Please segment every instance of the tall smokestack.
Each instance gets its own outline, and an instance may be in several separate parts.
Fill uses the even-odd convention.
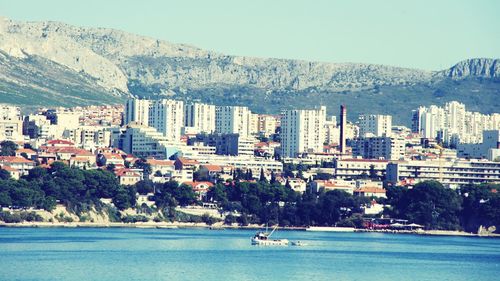
[[[347,116],[346,107],[345,105],[341,105],[340,108],[340,138],[339,143],[341,155],[346,153],[346,130]]]

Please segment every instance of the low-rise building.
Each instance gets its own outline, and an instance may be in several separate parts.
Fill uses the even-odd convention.
[[[357,188],[359,189],[354,190],[354,195],[365,197],[373,197],[386,198],[386,190],[382,188],[378,187],[368,186],[364,186],[366,187]]]
[[[3,168],[3,166],[8,166],[13,169],[20,171],[21,175],[27,175],[31,169],[35,168],[35,162],[30,160],[28,160],[22,157],[10,156],[0,156],[0,164]]]
[[[209,191],[210,187],[213,187],[214,185],[213,183],[206,181],[192,182],[194,181],[187,181],[182,183],[184,184],[191,187],[196,194],[199,200],[204,202],[207,196],[207,192]]]
[[[195,170],[198,168],[200,163],[197,161],[193,159],[190,159],[182,157],[178,157],[175,161],[174,164],[176,170],[186,170],[186,169],[194,171]]]
[[[304,193],[306,190],[307,184],[303,179],[299,178],[289,178],[285,180],[288,182],[288,183],[291,189],[297,192]],[[285,183],[286,185],[286,182]]]
[[[435,180],[440,182],[445,185],[452,187],[456,187],[467,184],[496,183],[500,183],[500,162],[494,162],[483,160],[471,160],[457,159],[453,161],[446,161],[442,159],[419,161],[415,160],[409,161],[395,161],[388,164],[386,175],[388,183],[395,185],[399,185],[403,182],[411,182],[415,183],[428,180]]]
[[[37,152],[31,149],[25,148],[20,148],[16,150],[16,152],[15,156],[18,157],[24,157],[28,159],[34,159],[37,153]]]
[[[19,180],[22,174],[20,170],[16,169],[6,165],[0,165],[0,169],[2,169],[8,172],[9,173],[11,178],[17,180]]]
[[[133,185],[142,180],[142,171],[135,169],[121,168],[123,169],[118,169],[114,171],[115,174],[119,180],[120,185]]]
[[[380,177],[384,175],[389,161],[385,160],[375,159],[360,159],[355,158],[351,159],[337,159],[334,163],[335,174],[336,178],[343,179],[354,178],[362,176],[369,176],[372,170]]]
[[[218,165],[210,164],[203,164],[199,166],[199,171],[202,173],[206,173],[210,180],[214,180],[224,175],[230,175],[233,169],[233,167],[229,166]]]
[[[152,173],[151,174],[153,175],[158,172],[162,174],[162,175],[166,175],[172,173],[175,169],[174,161],[170,160],[159,160],[150,158],[145,161],[150,165]]]
[[[98,155],[98,160],[105,165],[125,166],[125,162],[121,155],[120,154],[112,153],[103,153]]]
[[[500,160],[500,130],[488,130],[483,132],[482,143],[463,144],[459,144],[457,148],[459,157],[466,158],[487,159],[493,161]]]
[[[354,189],[356,188],[355,183],[355,181],[349,181],[341,180],[332,179],[328,180],[314,180],[311,185],[312,191],[313,192],[317,193],[321,191],[322,190],[328,191],[333,190],[339,190],[344,191],[350,194],[353,194]]]
[[[233,156],[211,155],[198,155],[193,158],[201,164],[199,165],[208,164],[226,166],[232,167],[234,171],[235,170],[239,169],[243,171],[251,170],[253,175],[258,177],[262,169],[265,173],[269,173],[274,172],[274,174],[283,172],[283,165],[281,162],[270,159],[268,159],[250,156]]]

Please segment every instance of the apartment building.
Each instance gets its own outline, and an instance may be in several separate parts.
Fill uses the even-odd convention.
[[[281,119],[282,152],[284,157],[295,157],[299,156],[303,153],[314,152],[322,152],[325,138],[326,107],[323,106],[318,109],[312,110],[286,110],[282,112]]]

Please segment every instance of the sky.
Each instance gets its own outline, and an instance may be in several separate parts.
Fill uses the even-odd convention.
[[[464,59],[481,57],[500,58],[500,0],[494,0],[341,0],[197,0],[141,0],[91,0],[81,1],[59,0],[0,0],[0,15],[11,19],[32,21],[53,20],[80,26],[109,27],[177,43],[183,43],[230,55],[299,59],[312,61],[373,63],[431,70],[445,69]]]

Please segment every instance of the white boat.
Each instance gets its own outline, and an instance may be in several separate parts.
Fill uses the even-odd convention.
[[[270,238],[272,234],[273,234],[277,227],[275,227],[271,233],[264,232],[260,231],[256,233],[254,237],[251,238],[252,245],[273,246],[288,246],[290,242],[286,239],[272,239]]]

